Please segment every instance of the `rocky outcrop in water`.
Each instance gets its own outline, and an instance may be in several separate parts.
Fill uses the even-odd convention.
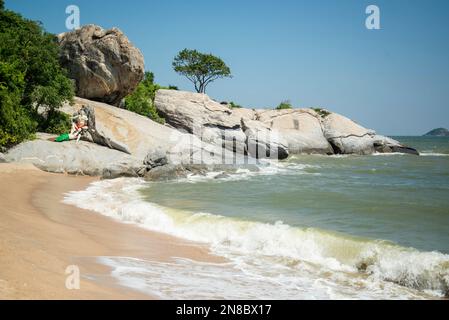
[[[120,103],[122,99],[135,89],[144,76],[144,59],[139,49],[133,46],[125,35],[117,28],[105,30],[95,25],[86,25],[79,29],[58,35],[60,50],[60,62],[68,71],[69,77],[75,80],[77,96],[116,105]]]
[[[266,125],[278,131],[287,142],[289,153],[294,154],[332,154],[333,150],[331,146],[324,136],[320,116],[313,109],[289,109],[285,110],[255,110],[253,115],[254,119],[262,122]],[[236,110],[240,114],[243,110]]]
[[[155,106],[169,124],[175,128],[189,132],[212,144],[223,146],[235,152],[246,154],[258,158],[264,158],[276,154],[278,159],[284,159],[290,154],[312,153],[325,154],[371,154],[377,152],[401,152],[418,154],[416,150],[405,146],[393,139],[376,134],[373,130],[366,129],[353,121],[341,115],[320,109],[259,110],[239,109],[231,109],[210,99],[207,95],[195,93],[169,90],[159,90],[156,95]]]
[[[288,148],[287,144],[276,131],[259,122],[253,121],[251,119],[243,118],[225,106],[210,99],[207,95],[181,91],[169,90],[158,90],[155,100],[155,105],[160,113],[166,120],[168,124],[178,129],[195,135],[203,141],[214,145],[221,146],[231,151],[241,154],[253,156],[257,156],[263,158],[274,155],[279,155],[275,158],[283,159],[288,156]],[[260,152],[255,152],[258,147]]]
[[[259,121],[243,119],[242,117],[241,122],[241,128],[246,137],[246,152],[251,156],[257,158],[266,158],[283,159],[287,158],[289,154],[288,143],[287,141],[277,130],[273,130],[269,127]]]
[[[449,130],[445,128],[436,128],[438,129],[434,129],[425,134],[424,136],[428,136],[445,137],[449,137]]]

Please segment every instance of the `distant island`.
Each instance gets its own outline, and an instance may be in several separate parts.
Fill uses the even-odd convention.
[[[448,137],[449,135],[449,130],[445,128],[436,128],[438,129],[434,129],[425,134],[424,136],[431,136],[444,137]]]

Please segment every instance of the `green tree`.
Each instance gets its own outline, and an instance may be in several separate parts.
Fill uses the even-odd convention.
[[[25,19],[20,15],[8,10],[0,10],[0,82],[2,115],[0,123],[0,145],[7,146],[18,143],[32,135],[42,120],[37,111],[39,106],[45,107],[50,116],[58,113],[49,111],[55,111],[63,102],[72,99],[74,92],[73,85],[60,65],[58,59],[59,49],[55,36],[44,31],[40,23]]]
[[[288,109],[292,109],[292,106],[289,100],[284,100],[286,101],[283,101],[274,109],[279,110]]]
[[[157,90],[162,88],[164,88],[154,83],[154,74],[151,72],[146,72],[144,78],[132,94],[128,95],[125,99],[125,108],[130,111],[146,116],[155,121],[162,124],[166,121],[161,117],[159,115],[154,105],[155,94]]]
[[[20,104],[25,85],[24,74],[17,71],[13,65],[0,61],[0,146],[10,146],[30,137],[31,137],[36,127],[36,123],[32,120],[29,111]]]
[[[207,85],[220,78],[232,77],[230,68],[226,65],[222,59],[211,54],[207,54],[201,53],[196,50],[183,49],[175,58],[172,64],[175,71],[184,76],[194,84],[195,90],[199,93],[205,93]]]

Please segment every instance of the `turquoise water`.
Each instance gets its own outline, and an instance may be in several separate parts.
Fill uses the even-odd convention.
[[[419,157],[406,155],[344,156],[338,157],[316,156],[295,156],[279,164],[281,169],[275,174],[260,174],[233,180],[217,180],[211,179],[157,184],[145,189],[144,193],[149,201],[166,207],[195,212],[202,212],[248,220],[273,223],[280,221],[291,226],[317,228],[372,239],[388,240],[400,245],[427,251],[437,250],[443,253],[449,253],[449,138],[411,137],[395,137],[401,141],[417,148],[424,155]]]

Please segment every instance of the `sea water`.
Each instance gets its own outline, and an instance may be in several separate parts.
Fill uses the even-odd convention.
[[[134,223],[148,229],[207,244],[213,253],[228,258],[226,263],[206,263],[173,257],[171,262],[146,261],[127,257],[100,257],[100,262],[112,267],[112,273],[122,284],[162,298],[175,299],[425,299],[445,297],[449,292],[449,138],[397,137],[400,141],[417,148],[423,154],[419,157],[405,154],[379,154],[367,156],[345,155],[330,156],[310,155],[293,156],[285,161],[262,164],[258,172],[241,169],[226,178],[214,179],[223,172],[215,172],[171,182],[148,182],[138,179],[120,179],[95,182],[85,190],[68,194],[65,201],[100,213],[122,221]]]

